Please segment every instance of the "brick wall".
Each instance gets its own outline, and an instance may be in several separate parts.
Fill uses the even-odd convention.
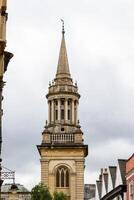
[[[127,200],[134,200],[134,153],[128,160],[126,164],[126,175],[127,189]]]

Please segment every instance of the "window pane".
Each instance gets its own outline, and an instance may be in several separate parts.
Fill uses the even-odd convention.
[[[66,174],[66,187],[69,187],[69,173],[67,169]]]
[[[56,177],[56,187],[59,187],[60,186],[59,182],[60,178],[59,180],[60,175],[59,170],[57,170]]]
[[[69,187],[69,171],[67,167],[61,166],[57,169],[56,174],[56,187]]]
[[[61,187],[64,187],[64,169],[62,169],[61,172]]]

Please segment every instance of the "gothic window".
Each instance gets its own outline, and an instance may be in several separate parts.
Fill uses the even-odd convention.
[[[64,109],[61,109],[61,119],[64,120]]]
[[[67,167],[61,166],[63,167],[59,167],[56,172],[56,187],[69,187],[69,171]]]

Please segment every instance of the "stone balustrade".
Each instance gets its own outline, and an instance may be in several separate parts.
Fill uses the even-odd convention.
[[[74,134],[52,134],[51,137],[51,143],[58,143],[69,144],[74,143]]]

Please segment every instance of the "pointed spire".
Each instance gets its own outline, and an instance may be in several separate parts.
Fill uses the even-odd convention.
[[[64,26],[64,22],[65,21],[61,20],[62,22],[62,38],[60,50],[58,64],[57,69],[56,78],[71,78],[69,68],[67,53],[66,47],[64,34],[65,34]]]
[[[65,20],[61,19],[62,25],[62,35],[66,34],[65,33],[64,26],[64,21]]]

